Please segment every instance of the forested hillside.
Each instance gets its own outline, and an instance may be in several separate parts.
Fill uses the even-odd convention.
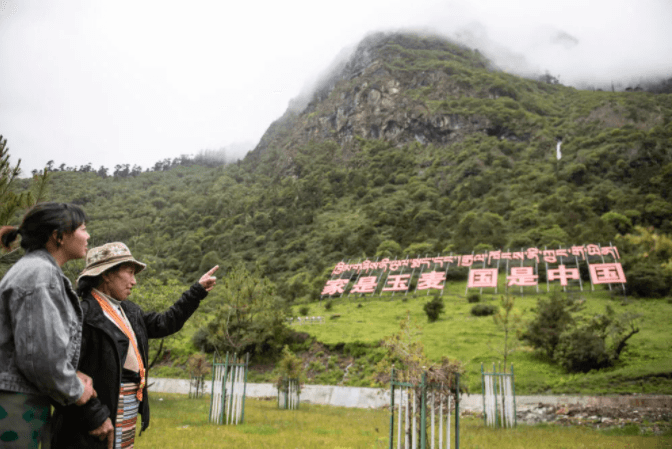
[[[89,215],[90,246],[118,240],[128,243],[136,257],[148,263],[147,277],[192,281],[216,263],[226,272],[242,264],[276,285],[278,295],[289,305],[316,302],[334,264],[344,259],[407,256],[502,248],[536,247],[611,242],[619,245],[632,294],[651,297],[669,295],[672,281],[672,95],[643,92],[583,91],[561,85],[549,75],[540,80],[526,79],[496,70],[478,53],[438,38],[405,35],[378,35],[363,42],[350,60],[328,78],[306,104],[293,107],[271,126],[256,149],[239,163],[212,167],[189,163],[152,171],[118,172],[111,176],[96,171],[52,171],[49,199],[79,203]]]

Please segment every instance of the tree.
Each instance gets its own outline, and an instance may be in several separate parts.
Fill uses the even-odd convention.
[[[132,169],[129,175],[134,177],[137,176],[142,173],[142,167],[136,164],[134,164]]]
[[[235,267],[227,275],[214,293],[216,297],[210,300],[220,304],[215,313],[215,318],[205,326],[204,331],[208,343],[221,353],[230,352],[240,353],[249,352],[257,354],[273,353],[281,348],[287,333],[285,318],[287,314],[285,301],[277,295],[275,286],[266,278],[261,277],[258,273],[251,273],[241,267]]]
[[[381,346],[387,350],[387,355],[376,365],[375,372],[376,380],[382,384],[389,384],[391,377],[391,370],[394,366],[397,381],[407,382],[415,386],[416,409],[421,411],[421,387],[422,375],[426,373],[426,381],[442,387],[433,390],[447,395],[455,392],[454,378],[456,373],[464,373],[464,368],[458,360],[452,361],[444,356],[439,363],[430,361],[425,354],[424,347],[420,339],[422,333],[420,328],[411,321],[409,312],[406,318],[401,321],[399,333],[383,338]],[[417,422],[418,441],[420,436],[421,417],[419,411],[414,418]]]
[[[286,380],[291,379],[297,379],[299,386],[299,394],[301,385],[305,382],[305,374],[302,360],[292,352],[286,344],[283,348],[281,358],[277,364],[276,369],[278,373],[278,377],[276,381],[276,386],[279,390],[284,392],[286,390],[287,386]]]
[[[569,330],[562,335],[555,354],[555,360],[569,372],[587,372],[594,369],[600,369],[612,366],[618,361],[630,338],[639,332],[638,320],[640,315],[627,312],[617,318],[611,306],[607,306],[604,314],[597,314],[590,318],[587,323]]]
[[[456,234],[453,240],[456,244],[459,244],[461,249],[468,250],[472,249],[479,244],[489,244],[494,248],[502,247],[506,242],[506,226],[504,220],[500,215],[489,212],[480,213],[468,212],[460,221],[457,226]]]
[[[422,333],[421,328],[412,322],[409,313],[405,319],[400,322],[400,328],[399,332],[383,339],[380,345],[387,350],[387,355],[376,366],[376,379],[382,384],[389,383],[392,365],[399,374],[398,380],[415,384],[419,384],[424,372],[428,373],[428,382],[444,383],[448,387],[452,385],[453,375],[464,371],[460,361],[451,361],[444,356],[439,363],[433,362],[427,358],[420,338]]]
[[[653,228],[646,228],[635,225],[634,232],[621,236],[617,236],[617,241],[624,255],[624,269],[628,274],[628,280],[627,287],[630,293],[643,297],[665,297],[672,289],[672,237],[659,232]]]
[[[638,321],[639,315],[627,312],[617,317],[611,307],[607,306],[604,314],[595,314],[588,319],[574,314],[583,308],[581,303],[556,291],[548,301],[539,299],[535,318],[530,322],[526,331],[522,338],[531,343],[534,348],[543,351],[547,356],[570,372],[584,372],[611,366],[617,362],[629,339],[639,332]]]
[[[522,339],[527,341],[535,348],[545,353],[549,358],[553,358],[556,348],[560,342],[560,337],[575,321],[573,314],[581,309],[581,303],[575,300],[568,295],[564,295],[560,292],[554,291],[548,300],[543,299],[539,299],[535,311],[535,318],[528,324],[527,329],[522,336]]]
[[[36,203],[45,199],[47,192],[48,172],[46,168],[41,175],[37,174],[33,175],[33,183],[31,189],[20,193],[16,193],[14,187],[15,182],[21,172],[20,166],[21,160],[19,159],[16,166],[12,167],[9,161],[9,149],[7,146],[7,140],[0,135],[0,225],[6,225],[10,223],[19,210],[30,207]]]
[[[119,177],[124,178],[128,177],[130,173],[130,164],[118,164],[116,165],[115,166],[115,171],[113,172],[113,176],[115,177]]]
[[[211,364],[208,360],[206,354],[200,353],[195,353],[188,357],[187,364],[188,368],[191,375],[195,377],[201,377],[206,375],[211,372]]]
[[[396,242],[392,240],[383,240],[378,246],[376,253],[376,257],[387,258],[393,258],[399,256],[401,253],[401,246]]]
[[[497,351],[502,354],[504,366],[506,370],[508,356],[516,350],[518,339],[522,330],[522,323],[520,314],[513,313],[513,308],[516,300],[510,295],[500,296],[500,307],[493,317],[495,323],[504,333],[503,348]]]
[[[104,179],[107,178],[108,174],[108,168],[105,167],[101,165],[97,172],[97,175],[102,178]]]

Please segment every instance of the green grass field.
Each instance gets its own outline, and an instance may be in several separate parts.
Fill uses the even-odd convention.
[[[428,296],[373,296],[333,298],[331,310],[325,310],[325,302],[309,304],[310,316],[324,316],[325,324],[293,325],[294,330],[308,333],[320,342],[331,344],[356,342],[374,343],[399,331],[399,323],[408,313],[422,329],[422,338],[427,356],[434,361],[444,356],[462,361],[466,366],[467,373],[463,380],[473,392],[480,392],[481,385],[480,367],[483,362],[488,369],[503,360],[502,351],[504,339],[504,332],[496,326],[492,317],[475,317],[469,313],[474,304],[467,303],[464,283],[452,283],[444,295],[445,312],[437,322],[429,324],[422,306],[429,300]],[[555,393],[574,394],[616,394],[629,393],[672,394],[672,334],[669,330],[672,322],[672,303],[668,300],[624,299],[622,293],[612,295],[607,289],[580,294],[585,300],[584,315],[602,313],[609,304],[617,314],[632,312],[641,314],[639,325],[640,331],[630,339],[618,365],[611,368],[584,374],[567,374],[560,367],[537,357],[528,346],[520,345],[509,357],[507,365],[513,364],[516,377],[516,393],[521,394]],[[523,297],[517,295],[514,312],[520,314],[523,322],[531,319],[539,297],[546,296],[527,292]],[[498,305],[500,296],[483,293],[482,302]],[[292,310],[298,316],[299,305]]]
[[[209,398],[189,399],[184,395],[153,393],[150,400],[152,418],[150,428],[135,440],[137,449],[222,448],[317,448],[321,449],[372,448],[388,448],[389,415],[387,410],[367,410],[302,404],[297,411],[278,410],[275,400],[246,399],[245,423],[235,426],[220,426],[208,423]],[[637,429],[619,429],[603,431],[574,427],[559,427],[552,425],[527,426],[523,425],[507,430],[485,428],[481,419],[469,417],[461,419],[460,435],[460,448],[495,448],[501,449],[526,448],[546,449],[577,448],[672,448],[672,436],[639,435]]]

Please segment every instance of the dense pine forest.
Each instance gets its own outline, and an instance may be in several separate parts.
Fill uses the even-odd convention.
[[[621,251],[630,297],[665,298],[672,288],[672,95],[635,90],[620,92],[578,89],[561,85],[551,75],[532,80],[499,71],[477,52],[436,37],[378,35],[363,42],[353,58],[324,80],[314,95],[273,123],[255,150],[236,163],[217,165],[202,157],[157,163],[150,171],[121,164],[114,170],[50,166],[47,199],[80,204],[89,216],[90,247],[112,241],[126,241],[136,258],[149,264],[144,276],[156,290],[194,281],[211,266],[220,264],[222,276],[232,274],[261,286],[278,300],[269,306],[281,310],[320,302],[320,291],[337,261],[529,247],[554,247],[589,243],[616,244]],[[282,319],[267,327],[267,341],[282,333]],[[14,183],[17,192],[29,188],[30,179]],[[3,271],[16,255],[2,258]],[[67,269],[73,278],[82,262]],[[20,212],[8,221],[17,223]]]

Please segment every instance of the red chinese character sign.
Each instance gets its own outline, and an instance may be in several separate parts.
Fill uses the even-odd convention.
[[[495,268],[491,269],[472,269],[469,271],[468,284],[468,288],[479,288],[497,287],[498,279],[498,270]]]
[[[534,275],[534,267],[512,267],[510,276],[507,276],[507,286],[511,287],[512,286],[532,286],[536,287],[538,284],[538,275]]]
[[[444,287],[444,282],[446,278],[446,273],[437,271],[431,271],[433,272],[424,273],[420,275],[417,288],[419,290],[433,289],[437,289],[442,290]]]
[[[556,284],[563,288],[584,288],[584,281],[590,281],[590,288],[594,290],[596,285],[606,284],[611,290],[613,284],[625,284],[626,278],[620,263],[620,255],[616,247],[591,244],[554,249],[529,248],[518,251],[503,250],[489,251],[479,254],[454,255],[393,260],[386,258],[379,261],[364,260],[353,264],[340,262],[334,267],[331,278],[325,283],[321,296],[333,296],[377,294],[388,294],[429,293],[437,290],[443,292],[446,288],[449,270],[469,268],[467,288],[492,289],[497,293],[500,273],[504,273],[501,284],[502,288],[539,289],[539,269],[546,268],[546,289],[550,292],[551,285]],[[581,266],[587,267],[591,278],[581,279]]]
[[[576,280],[580,279],[579,268],[568,268],[564,265],[560,265],[557,269],[553,269],[549,270],[547,275],[549,280],[552,281],[559,280],[562,286],[567,286],[569,279]]]
[[[626,283],[626,279],[622,267],[620,263],[606,263],[604,264],[596,264],[590,266],[590,273],[593,284],[622,283],[622,284]]]
[[[382,291],[389,291],[393,292],[402,291],[407,291],[409,287],[408,285],[408,281],[411,275],[409,274],[402,274],[398,275],[392,275],[388,276],[386,284]]]
[[[339,294],[343,294],[346,286],[349,282],[349,279],[337,279],[333,280],[329,280],[320,295],[325,295],[327,296]]]
[[[377,287],[378,279],[376,276],[369,276],[365,277],[361,277],[356,283],[353,287],[351,291],[353,293],[374,293]]]

